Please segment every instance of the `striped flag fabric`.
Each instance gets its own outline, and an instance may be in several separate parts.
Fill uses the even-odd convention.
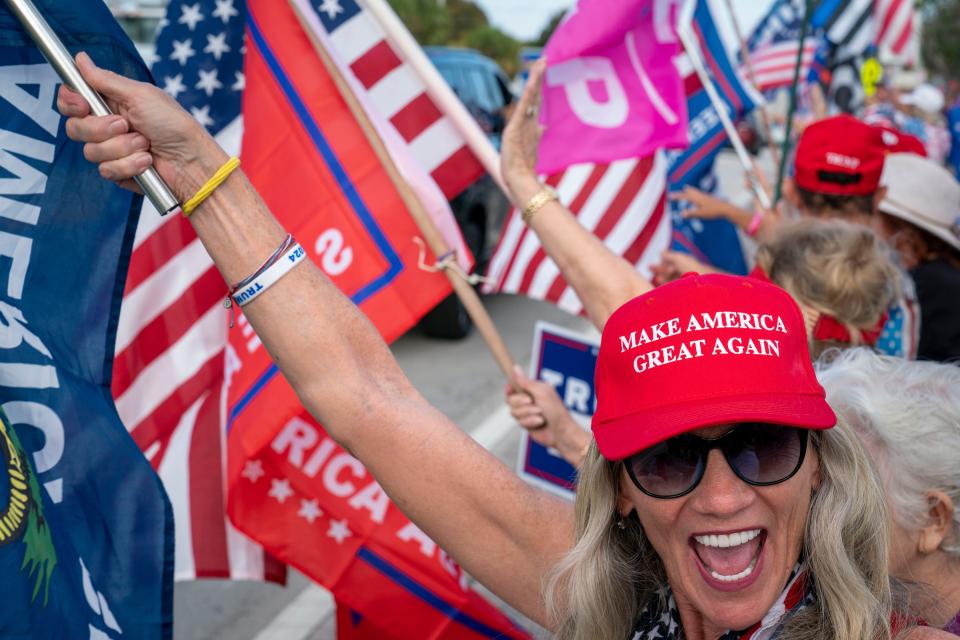
[[[799,39],[792,39],[763,46],[749,53],[750,62],[753,72],[753,76],[757,89],[764,92],[791,85],[794,71],[799,43]],[[807,39],[804,44],[801,72],[801,78],[807,77],[814,59],[818,44],[815,39]]]
[[[607,247],[633,264],[646,277],[650,277],[650,266],[658,262],[662,253],[669,245],[671,235],[670,218],[665,209],[667,163],[662,151],[643,158],[619,160],[608,164],[577,164],[547,177],[545,182],[557,190],[561,201],[575,214],[582,225],[602,240]],[[582,312],[582,303],[563,277],[555,263],[547,256],[535,233],[524,224],[518,211],[512,210],[506,222],[500,240],[489,265],[487,276],[490,280],[484,287],[485,292],[516,293],[553,302],[562,309],[575,314]]]
[[[748,54],[756,88],[763,92],[775,90],[792,84],[793,74],[800,42],[800,34],[804,16],[804,4],[802,0],[776,0],[755,28],[747,40]],[[809,33],[804,43],[800,78],[807,78],[821,39]]]
[[[911,54],[909,47],[913,35],[916,20],[913,0],[876,0],[874,8],[874,20],[877,26],[876,42],[881,52],[888,52],[894,56],[907,56]]]
[[[235,528],[225,514],[225,434],[229,417],[226,391],[241,362],[228,343],[225,284],[186,220],[179,216],[159,217],[148,205],[137,230],[121,312],[112,389],[121,418],[162,479],[173,504],[176,522],[176,579],[220,578],[285,581],[286,567]],[[366,90],[364,106],[384,113],[393,129],[386,145],[399,164],[414,160],[436,183],[425,190],[437,191],[437,198],[426,197],[416,171],[401,171],[434,218],[450,212],[446,201],[470,185],[483,170],[447,117],[433,104],[411,69],[394,54],[377,23],[352,0],[320,0],[309,2],[340,47],[337,53]],[[245,33],[249,14],[244,0],[173,0],[161,24],[152,69],[156,82],[209,130],[228,153],[240,156],[244,129],[241,104],[246,85],[244,73]],[[249,349],[255,349],[260,341],[241,315],[237,327]],[[443,225],[441,231],[452,247],[463,244],[450,217],[456,245]],[[469,267],[469,251],[457,252],[463,267]]]
[[[341,62],[351,70],[364,90],[364,97],[371,107],[386,118],[407,145],[412,156],[434,179],[449,200],[455,197],[485,172],[482,166],[452,122],[431,99],[423,81],[390,43],[383,28],[365,7],[368,0],[311,0],[310,5],[329,36],[329,41]]]
[[[811,24],[814,28],[821,29],[826,39],[833,47],[832,59],[838,63],[860,56],[874,44],[876,33],[873,17],[874,11],[874,0],[822,0],[811,15]]]
[[[119,321],[112,390],[121,419],[160,476],[173,504],[176,527],[175,579],[219,578],[285,581],[286,568],[233,528],[224,512],[225,394],[233,360],[227,348],[227,320],[223,302],[228,289],[186,220],[178,215],[161,217],[147,204],[136,233]],[[208,0],[193,3],[173,0],[161,25],[152,72],[158,83],[212,133],[228,154],[239,155],[242,124],[240,113],[244,84],[243,59],[245,8],[242,0]],[[248,326],[243,327],[250,340],[255,338]]]

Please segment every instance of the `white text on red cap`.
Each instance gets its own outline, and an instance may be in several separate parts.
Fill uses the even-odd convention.
[[[683,328],[679,316],[618,337],[622,353],[681,334],[721,329],[738,329],[743,330],[788,333],[781,317],[769,314],[720,311],[690,315]],[[780,340],[759,337],[755,339],[738,335],[713,338],[712,349],[708,344],[708,338],[694,339],[649,350],[634,357],[633,368],[638,374],[660,366],[707,355],[748,355],[780,357]]]

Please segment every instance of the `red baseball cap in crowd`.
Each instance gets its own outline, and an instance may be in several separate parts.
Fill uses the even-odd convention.
[[[803,132],[798,142],[796,151],[794,180],[799,187],[812,192],[834,195],[870,195],[877,190],[882,171],[884,154],[877,142],[873,127],[849,115],[838,115],[811,124]]]
[[[896,153],[912,153],[924,157],[928,156],[923,142],[915,136],[885,125],[872,125],[876,139],[876,142],[885,154]]]
[[[835,426],[836,419],[815,376],[808,349],[807,334],[801,311],[786,291],[772,284],[740,276],[690,274],[633,299],[619,308],[607,321],[602,335],[595,377],[597,406],[591,426],[601,454],[609,460],[619,460],[675,436],[704,427],[745,422],[760,422],[823,430]]]

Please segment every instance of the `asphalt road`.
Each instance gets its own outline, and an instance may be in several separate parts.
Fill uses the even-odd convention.
[[[300,574],[291,569],[287,587],[262,583],[210,580],[176,583],[174,606],[176,640],[331,640],[336,637],[330,598]],[[407,375],[425,397],[468,433],[473,433],[494,421],[510,419],[503,411],[504,378],[475,330],[466,340],[453,342],[429,339],[414,330],[393,344],[393,351]],[[584,319],[561,312],[551,305],[516,296],[493,296],[485,298],[485,304],[516,361],[526,368],[531,351],[534,326],[539,319],[577,330],[591,330],[590,325]],[[520,434],[518,428],[507,432],[491,450],[510,466],[514,466]]]

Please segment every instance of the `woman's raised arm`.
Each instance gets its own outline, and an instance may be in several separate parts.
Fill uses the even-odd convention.
[[[545,251],[557,265],[565,279],[576,292],[593,324],[600,330],[610,315],[625,302],[651,289],[652,285],[628,261],[612,252],[594,235],[583,227],[572,213],[558,201],[554,200],[541,206],[529,219],[528,224],[537,235]],[[543,188],[535,169],[537,149],[542,132],[536,117],[546,65],[541,59],[531,70],[527,86],[503,135],[501,158],[501,171],[514,205],[522,211]]]
[[[572,506],[530,487],[425,401],[406,379],[383,340],[363,314],[309,261],[304,261],[244,308],[244,313],[305,406],[325,427],[330,435],[362,461],[397,505],[417,524],[485,585],[533,619],[545,624],[541,585],[545,573],[573,543]],[[153,163],[181,202],[191,197],[228,158],[201,126],[158,88],[100,70],[82,53],[76,60],[86,80],[105,97],[116,115],[96,118],[80,95],[62,88],[57,105],[66,116],[68,136],[85,143],[85,157],[99,164],[102,176],[129,187],[132,177]],[[287,235],[241,172],[235,172],[189,217],[199,237],[228,283],[237,282],[252,274]]]

